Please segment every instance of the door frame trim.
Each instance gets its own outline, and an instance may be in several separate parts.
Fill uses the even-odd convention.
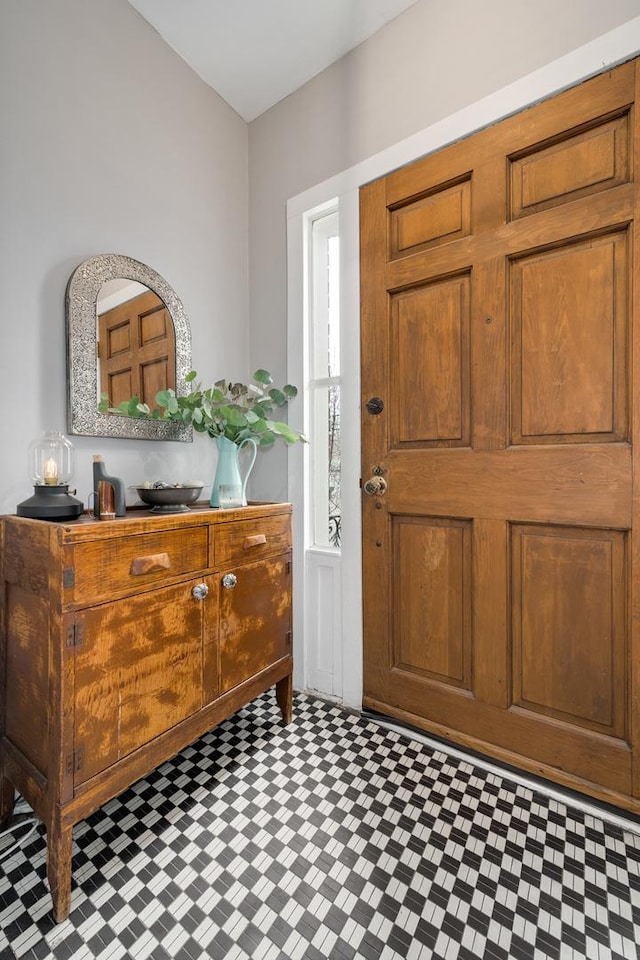
[[[304,296],[303,222],[306,212],[335,197],[339,198],[341,255],[341,324],[350,333],[342,345],[344,370],[355,371],[352,378],[344,376],[342,418],[343,449],[342,476],[343,524],[342,533],[342,678],[343,704],[356,710],[362,707],[362,579],[360,495],[360,380],[359,217],[359,188],[365,183],[432,152],[640,54],[640,20],[639,16],[493,93],[380,152],[287,200],[287,321],[288,379],[297,384],[305,381],[303,338]],[[289,450],[288,496],[294,507],[293,547],[295,588],[293,608],[295,684],[297,689],[306,689],[305,663],[307,659],[303,613],[308,589],[305,584],[305,549],[304,452],[299,444]]]

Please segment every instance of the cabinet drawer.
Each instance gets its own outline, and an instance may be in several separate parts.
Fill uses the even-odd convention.
[[[206,569],[208,553],[208,527],[201,527],[184,530],[162,531],[156,533],[77,544],[74,551],[74,585],[69,591],[66,598],[68,602],[80,603],[101,601],[121,592],[141,589],[147,584],[160,584],[174,577]]]
[[[290,517],[285,515],[222,523],[216,526],[214,534],[215,565],[221,567],[240,562],[244,563],[285,552],[290,548],[291,540]]]

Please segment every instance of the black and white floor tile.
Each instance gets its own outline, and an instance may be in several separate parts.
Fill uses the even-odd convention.
[[[638,960],[640,947],[640,834],[550,797],[499,774],[313,697],[297,695],[292,725],[284,726],[271,691],[112,801],[74,830],[74,875],[71,916],[63,924],[53,924],[45,875],[45,836],[41,827],[7,858],[0,853],[0,959],[45,958],[84,960],[421,960],[579,960]]]

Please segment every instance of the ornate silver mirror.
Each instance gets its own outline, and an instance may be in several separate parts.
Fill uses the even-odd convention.
[[[191,368],[191,338],[189,325],[181,301],[168,283],[150,267],[129,257],[118,255],[102,255],[83,261],[71,275],[66,292],[68,414],[68,430],[70,434],[123,438],[191,441],[192,428],[177,423],[140,419],[99,412],[98,405],[102,394],[107,393],[112,404],[136,394],[152,406],[157,391],[171,386],[181,396],[189,390],[184,381]]]

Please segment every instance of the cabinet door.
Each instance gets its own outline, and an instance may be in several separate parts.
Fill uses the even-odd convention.
[[[220,573],[220,667],[221,691],[225,692],[260,672],[291,652],[291,574],[290,553],[283,556],[247,564]]]
[[[202,706],[203,624],[206,600],[198,600],[192,593],[196,580],[174,586],[156,590],[80,612],[76,617],[75,680],[75,713],[76,785],[89,779],[189,716]]]

